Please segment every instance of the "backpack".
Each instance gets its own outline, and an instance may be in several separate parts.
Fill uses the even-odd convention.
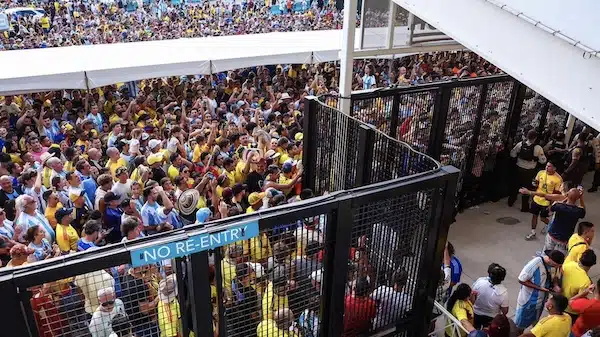
[[[518,158],[519,158],[526,161],[532,161],[535,159],[534,152],[536,144],[532,144],[528,145],[525,141],[521,143],[521,148],[518,154]]]

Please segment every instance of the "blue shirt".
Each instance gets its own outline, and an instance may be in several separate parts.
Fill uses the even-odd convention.
[[[112,236],[116,236],[116,232],[117,233],[120,233],[120,229],[121,223],[121,216],[123,213],[122,209],[117,208],[113,208],[107,207],[105,211],[105,218],[106,222],[109,226],[113,228],[113,230],[110,235]],[[118,235],[120,241],[121,236],[120,234]]]
[[[141,216],[145,227],[150,226],[156,226],[164,222],[164,219],[159,216],[159,204],[156,202],[151,203],[147,201],[143,206],[141,212]],[[147,234],[154,234],[158,232],[155,230],[146,230]]]
[[[456,256],[452,256],[450,261],[451,275],[451,283],[457,284],[460,283],[461,276],[462,272],[462,265],[460,261]]]
[[[577,223],[580,219],[584,218],[586,213],[584,209],[575,205],[571,205],[563,203],[556,203],[551,206],[551,209],[554,213],[554,217],[549,227],[548,233],[551,237],[560,242],[567,243],[569,239],[574,232]]]
[[[85,251],[85,250],[98,246],[93,242],[89,242],[83,238],[80,238],[77,242],[77,251]]]
[[[29,247],[34,249],[33,257],[34,257],[36,261],[44,260],[48,256],[52,254],[52,247],[46,238],[42,239],[41,245],[35,245],[32,241],[29,245]]]

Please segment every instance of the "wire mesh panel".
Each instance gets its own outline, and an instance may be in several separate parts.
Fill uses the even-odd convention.
[[[481,124],[476,147],[474,151],[472,167],[471,171],[465,173],[468,178],[468,186],[464,185],[466,206],[474,205],[483,202],[492,197],[495,186],[498,182],[493,173],[496,166],[497,154],[504,149],[505,128],[509,111],[511,94],[514,84],[512,81],[488,84],[487,93],[481,119]]]
[[[515,138],[515,144],[524,139],[528,131],[534,129],[539,129],[543,116],[544,105],[548,103],[545,98],[529,88],[527,88],[519,118],[519,122]]]
[[[236,243],[222,249],[223,258],[220,262],[225,313],[225,332],[221,335],[242,337],[261,336],[281,336],[283,331],[294,330],[300,336],[316,336],[320,333],[321,301],[321,284],[324,272],[323,263],[325,252],[325,231],[327,216],[322,215],[299,219],[293,223],[277,226],[271,229],[261,230],[258,237]]]
[[[398,115],[398,125],[396,134],[398,139],[407,143],[418,151],[426,153],[429,145],[429,139],[431,131],[433,114],[437,94],[437,90],[406,94],[400,95]]]
[[[391,119],[394,97],[392,94],[387,96],[364,99],[353,100],[352,112],[352,116],[365,123],[373,125],[380,131],[388,135],[390,135]]]
[[[564,130],[567,124],[568,112],[567,112],[558,106],[551,102],[548,110],[548,114],[546,120],[546,124],[550,129],[550,127],[555,128],[560,130]]]
[[[319,102],[316,113],[316,129],[314,133],[316,141],[315,182],[315,192],[319,194],[353,188],[357,163],[357,155],[358,133],[360,122],[342,113]]]
[[[100,270],[53,282],[49,282],[29,289],[32,295],[31,304],[39,336],[78,336],[109,337],[113,332],[124,333],[130,331],[137,336],[151,337],[168,336],[183,336],[181,316],[182,310],[178,293],[178,281],[171,260],[165,260],[160,263],[135,268],[125,265]]]
[[[410,316],[417,293],[417,280],[428,228],[428,220],[431,215],[434,190],[425,190],[372,202],[353,208],[353,225],[349,255],[344,317],[344,336],[357,336],[373,331],[381,331],[399,324],[407,328],[410,324]]]
[[[480,86],[466,86],[452,89],[445,129],[444,133],[445,137],[442,147],[440,162],[445,165],[452,165],[460,169],[460,175],[458,181],[457,192],[461,191],[464,173],[467,163],[467,155],[471,149],[473,133],[477,116],[477,110],[481,88]]]
[[[369,183],[376,183],[399,178],[411,175],[433,171],[440,167],[438,163],[427,155],[416,151],[407,145],[389,137],[379,132],[375,134],[374,141],[372,163],[372,169],[369,175]]]

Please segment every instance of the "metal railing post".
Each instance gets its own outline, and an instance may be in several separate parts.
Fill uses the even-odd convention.
[[[209,270],[208,255],[208,251],[190,255],[188,267],[188,287],[191,301],[193,329],[196,336],[214,337],[211,296],[210,287],[209,276],[207,272]],[[224,336],[221,331],[218,336]]]
[[[441,275],[441,265],[450,225],[452,221],[454,209],[454,201],[459,173],[458,169],[452,166],[446,166],[441,169],[446,173],[445,182],[439,189],[434,190],[434,198],[432,202],[432,212],[429,223],[434,226],[428,231],[424,256],[417,282],[417,289],[415,303],[414,323],[413,326],[416,332],[428,331],[430,325],[434,303],[434,299],[430,298],[428,294],[435,294],[439,283],[439,279]]]
[[[519,125],[520,120],[526,93],[527,87],[520,82],[516,80],[514,80],[513,92],[511,94],[511,99],[509,111],[509,119],[506,124],[506,128],[504,133],[506,136],[506,147],[510,149],[516,143],[521,140],[515,140],[516,133]]]
[[[358,139],[358,160],[354,187],[360,187],[369,184],[370,180],[370,176],[372,171],[375,130],[373,127],[362,124],[359,126]]]
[[[305,109],[303,119],[303,156],[302,161],[304,169],[304,175],[302,183],[303,188],[308,188],[316,192],[315,189],[317,150],[317,119],[316,115],[318,106],[318,103],[315,96],[307,96],[304,101],[304,105]]]
[[[438,161],[440,159],[445,135],[445,127],[448,114],[451,92],[451,87],[446,86],[442,86],[437,90],[433,115],[428,147],[428,154]]]

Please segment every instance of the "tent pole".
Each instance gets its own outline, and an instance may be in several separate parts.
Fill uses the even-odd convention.
[[[87,71],[84,71],[84,75],[85,81],[86,90],[89,94],[90,90],[89,83],[89,79],[87,73]]]
[[[210,86],[213,87],[214,87],[213,82],[213,65],[212,60],[209,61],[210,71]]]
[[[352,89],[353,73],[353,63],[355,44],[354,46],[355,38],[356,24],[357,0],[345,0],[344,5],[344,13],[351,13],[351,15],[344,15],[343,22],[343,26],[342,43],[340,55],[341,64],[340,71],[340,89],[341,103],[340,107],[342,112],[350,115],[350,97]],[[365,23],[361,21],[361,30]]]

